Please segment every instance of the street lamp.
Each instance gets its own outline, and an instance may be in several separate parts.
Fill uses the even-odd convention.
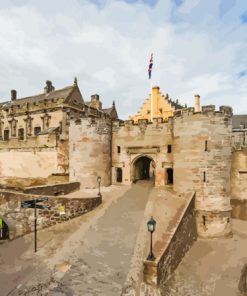
[[[97,180],[99,188],[99,190],[98,195],[101,196],[100,189],[101,177],[99,176],[98,175]]]
[[[155,257],[152,251],[152,235],[155,230],[156,222],[151,215],[151,219],[147,222],[147,226],[148,230],[149,231],[151,235],[150,244],[150,252],[147,258],[147,260],[154,261],[155,259]]]

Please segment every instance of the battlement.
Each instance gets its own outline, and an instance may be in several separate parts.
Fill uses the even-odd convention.
[[[196,115],[209,116],[207,115],[214,116],[225,116],[232,117],[233,113],[232,108],[228,106],[220,106],[218,111],[215,110],[215,105],[209,105],[205,106],[202,106],[201,111],[199,112],[195,112],[195,107],[185,108],[181,110],[174,111],[173,116],[174,114],[174,118],[186,116]]]
[[[160,124],[165,123],[163,124],[172,123],[173,117],[171,116],[167,118],[169,119],[165,119],[161,117],[153,118],[153,120],[152,122],[147,119],[138,119],[138,122],[136,122],[133,120],[126,120],[122,122],[116,121],[115,123],[114,121],[114,126],[120,126],[118,127],[125,126],[132,126],[147,125]]]

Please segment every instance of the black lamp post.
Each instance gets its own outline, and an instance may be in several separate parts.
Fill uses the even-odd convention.
[[[152,251],[152,235],[155,230],[156,222],[151,215],[151,219],[147,222],[147,226],[148,230],[149,231],[151,235],[150,246],[150,252],[147,258],[147,260],[154,261],[155,259],[155,257]]]
[[[99,176],[98,175],[97,180],[99,188],[98,196],[99,195],[100,196],[101,195],[100,190],[101,177]]]

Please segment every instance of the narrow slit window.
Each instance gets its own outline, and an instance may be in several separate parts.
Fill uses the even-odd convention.
[[[117,146],[117,152],[119,155],[121,151],[121,147],[119,146]]]
[[[169,144],[167,147],[167,153],[171,153],[172,151],[172,145]]]
[[[203,182],[206,182],[206,172],[204,170],[203,175]]]
[[[206,139],[205,144],[205,151],[208,151],[208,141]]]
[[[203,225],[206,226],[206,217],[207,216],[203,215]]]

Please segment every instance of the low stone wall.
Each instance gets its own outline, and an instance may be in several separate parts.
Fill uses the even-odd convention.
[[[71,182],[69,183],[58,184],[52,185],[44,185],[32,187],[27,187],[23,189],[23,192],[29,194],[47,195],[51,196],[64,195],[68,194],[72,192],[80,189],[80,183],[78,182]]]
[[[247,199],[231,199],[232,213],[232,218],[240,219],[243,220],[247,220]]]
[[[47,202],[39,203],[41,204],[50,206],[50,209],[38,209],[37,212],[38,220],[37,218],[38,230],[76,217],[86,213],[92,210],[96,207],[101,204],[102,200],[101,196],[89,198],[75,198],[59,197],[49,196]],[[21,208],[21,201],[34,199],[35,198],[40,198],[41,196],[26,194],[0,190],[0,216],[9,227],[9,239],[13,239],[31,232],[34,228],[34,209],[27,209]]]
[[[189,200],[183,211],[180,215],[177,221],[171,221],[171,230],[168,229],[163,236],[164,240],[164,244],[163,251],[161,255],[157,257],[155,261],[144,260],[144,271],[143,273],[144,281],[147,284],[141,295],[146,295],[145,289],[147,292],[149,288],[148,285],[156,286],[157,287],[161,287],[175,270],[188,250],[189,250],[192,245],[197,238],[197,234],[194,207],[195,209],[195,194]],[[154,254],[156,254],[155,249],[154,250]]]

